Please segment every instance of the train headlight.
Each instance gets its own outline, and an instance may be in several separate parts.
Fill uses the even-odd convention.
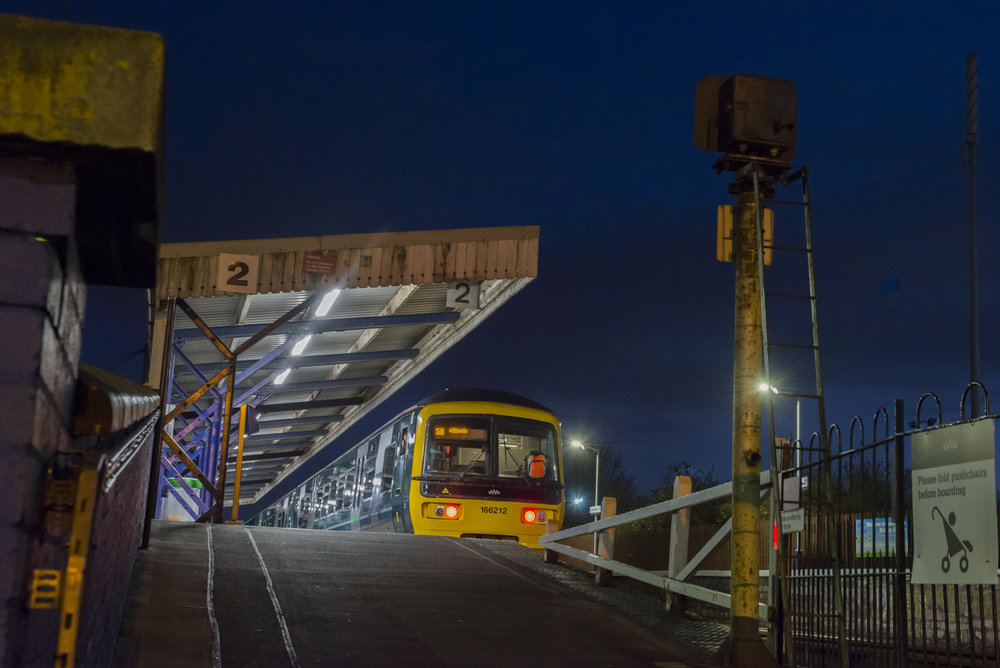
[[[435,507],[434,512],[435,516],[442,518],[453,520],[458,518],[459,514],[459,506],[456,504],[442,504]]]
[[[522,508],[521,519],[522,523],[531,524],[544,524],[547,520],[547,513],[543,510],[539,510],[531,508]]]

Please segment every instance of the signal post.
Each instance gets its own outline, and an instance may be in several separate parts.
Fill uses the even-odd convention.
[[[760,653],[767,651],[760,639],[758,615],[760,558],[759,553],[759,520],[761,452],[761,402],[759,390],[762,366],[762,319],[754,195],[752,190],[739,192],[734,213],[734,262],[736,271],[734,341],[733,425],[731,571],[731,621],[730,632],[734,665],[762,665]],[[739,661],[740,657],[755,657],[750,663]]]
[[[713,165],[718,172],[735,171],[736,179],[729,191],[737,196],[731,231],[725,230],[720,216],[718,259],[734,262],[736,271],[735,294],[732,477],[731,596],[730,637],[722,659],[732,667],[778,665],[759,637],[759,539],[762,399],[759,390],[763,378],[763,326],[761,288],[763,230],[757,228],[765,213],[756,211],[758,202],[773,195],[771,185],[789,170],[795,147],[796,110],[795,84],[789,81],[744,75],[725,76],[709,75],[697,85],[694,136],[696,145],[705,150],[725,153]],[[731,254],[724,246],[724,240],[731,240]]]

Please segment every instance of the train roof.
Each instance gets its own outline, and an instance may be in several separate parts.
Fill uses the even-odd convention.
[[[418,405],[456,401],[475,401],[501,403],[516,405],[552,413],[550,409],[535,401],[513,393],[489,389],[475,388],[447,388],[440,392],[429,396],[420,401]]]

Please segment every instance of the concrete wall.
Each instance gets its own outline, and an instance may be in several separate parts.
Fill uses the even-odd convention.
[[[48,469],[53,465],[55,453],[69,445],[73,400],[85,303],[85,288],[80,276],[73,237],[76,191],[72,167],[24,160],[0,160],[0,655],[4,666],[31,665],[41,651],[48,666],[52,663],[51,636],[43,640],[27,632],[27,590],[33,569],[51,564],[64,550],[44,524],[44,485]]]

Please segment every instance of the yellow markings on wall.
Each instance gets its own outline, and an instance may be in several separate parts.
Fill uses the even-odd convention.
[[[75,664],[75,654],[86,564],[89,549],[97,495],[98,471],[90,468],[82,470],[79,474],[71,537],[69,543],[68,559],[61,599],[59,633],[56,665],[65,668],[72,668]]]
[[[51,569],[35,569],[29,595],[29,609],[57,609],[59,605],[59,598],[62,576],[62,571]]]

